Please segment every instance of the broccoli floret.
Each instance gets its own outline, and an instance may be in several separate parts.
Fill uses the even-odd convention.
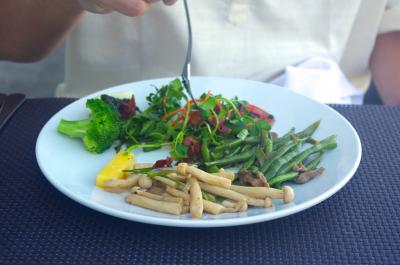
[[[121,123],[118,114],[112,106],[99,99],[88,99],[85,106],[91,111],[89,119],[70,121],[62,119],[58,125],[58,131],[61,133],[74,138],[82,138],[85,148],[92,153],[101,153],[107,149],[119,138],[121,127]]]

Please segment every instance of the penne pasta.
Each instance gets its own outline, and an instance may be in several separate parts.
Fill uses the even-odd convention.
[[[174,180],[185,182],[186,180],[186,176],[180,174],[174,173],[171,173],[167,174],[167,176],[168,177]]]
[[[251,187],[235,185],[231,185],[231,190],[233,190],[242,194],[256,198],[263,199],[267,198],[265,197],[269,197],[272,199],[281,199],[283,196],[283,191],[278,189],[273,188],[261,187]]]
[[[127,203],[142,207],[148,209],[170,214],[179,215],[182,213],[182,203],[160,201],[148,198],[147,197],[135,194],[130,194],[125,197],[125,200]]]
[[[174,197],[155,194],[143,190],[137,189],[132,193],[136,194],[152,199],[160,201],[170,202],[183,203],[183,199],[181,198]]]
[[[234,172],[230,171],[225,171],[222,167],[219,172],[213,173],[211,174],[218,176],[226,178],[231,180],[232,182],[235,178],[235,176]]]
[[[198,181],[194,178],[190,178],[188,182],[189,182],[190,186],[190,212],[193,218],[197,219],[201,218],[203,211],[203,201],[202,194]]]
[[[266,201],[262,199],[258,199],[247,196],[232,190],[225,189],[220,187],[213,186],[205,183],[199,183],[200,187],[206,191],[211,193],[217,195],[236,201],[243,201],[243,200],[247,201],[248,206],[249,205],[263,207],[271,207]]]
[[[166,187],[166,192],[172,195],[173,196],[181,198],[184,200],[185,200],[189,201],[190,197],[189,199],[189,194],[182,191],[176,189],[169,186]]]
[[[201,181],[209,184],[225,188],[230,188],[231,184],[231,180],[226,178],[214,175],[206,172],[193,166],[189,166],[188,164],[184,163],[179,163],[177,169],[178,173],[183,175],[187,175],[189,174]]]

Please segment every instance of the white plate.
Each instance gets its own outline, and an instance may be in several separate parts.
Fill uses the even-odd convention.
[[[112,157],[115,151],[111,149],[100,155],[91,154],[85,150],[80,141],[71,139],[59,134],[56,130],[57,125],[61,118],[74,120],[86,118],[88,113],[85,103],[88,98],[92,98],[104,93],[134,93],[139,107],[146,107],[145,98],[154,89],[152,85],[159,86],[167,83],[172,79],[159,79],[127,84],[103,90],[76,101],[62,109],[49,120],[41,131],[37,141],[36,150],[36,155],[39,166],[46,177],[58,190],[79,203],[96,210],[110,215],[138,222],[169,226],[190,227],[215,227],[241,225],[271,220],[296,213],[319,203],[333,195],[349,181],[358,167],[361,157],[361,145],[357,133],[348,121],[334,110],[327,106],[283,88],[264,83],[238,79],[206,77],[192,78],[193,93],[198,96],[203,92],[210,90],[215,94],[221,93],[228,98],[239,97],[265,109],[276,116],[276,121],[273,130],[281,134],[287,131],[294,126],[299,131],[318,119],[322,119],[320,127],[315,134],[315,138],[321,139],[332,134],[337,134],[338,147],[332,151],[326,152],[321,163],[327,169],[322,176],[317,178],[304,185],[293,185],[296,196],[294,202],[284,205],[275,200],[276,207],[272,209],[252,208],[244,213],[229,213],[216,216],[205,214],[201,220],[192,220],[189,215],[177,216],[159,213],[126,204],[122,194],[114,194],[105,192],[95,186],[95,177],[101,169]],[[168,155],[166,150],[147,153],[135,152],[138,162],[153,162]]]

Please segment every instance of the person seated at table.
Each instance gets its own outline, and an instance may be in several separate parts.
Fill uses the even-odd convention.
[[[373,78],[384,103],[391,105],[400,104],[400,4],[400,0],[329,1],[287,0],[262,0],[258,1],[242,0],[204,0],[189,2],[194,33],[192,63],[193,75],[237,77],[275,83],[328,103],[358,103]],[[133,81],[169,76],[178,76],[182,69],[187,46],[187,29],[182,0],[163,0],[163,4],[153,0],[36,0],[28,1],[2,0],[0,4],[0,59],[21,62],[33,62],[45,57],[67,36],[65,82],[56,88],[56,96],[79,97],[110,86]]]

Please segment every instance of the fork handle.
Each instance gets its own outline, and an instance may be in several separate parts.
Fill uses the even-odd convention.
[[[21,94],[11,94],[6,97],[2,106],[0,114],[0,130],[2,129],[7,122],[13,115],[16,111],[23,103],[25,100],[25,95]]]

